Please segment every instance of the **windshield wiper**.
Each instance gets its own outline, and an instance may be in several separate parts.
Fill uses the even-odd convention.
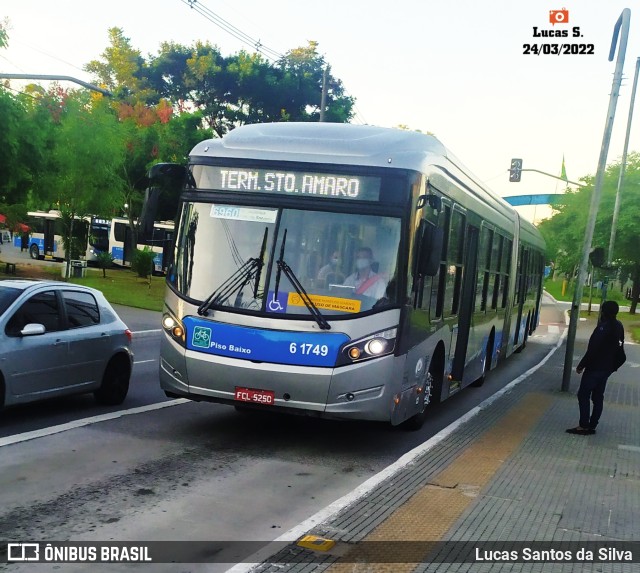
[[[268,228],[265,228],[260,254],[258,258],[253,257],[249,259],[219,286],[212,293],[198,308],[198,315],[207,316],[209,309],[222,304],[226,300],[234,293],[238,292],[234,305],[239,307],[242,297],[242,292],[245,286],[255,279],[254,292],[254,298],[257,298],[261,271],[264,264],[264,258],[266,247],[268,232]]]
[[[324,317],[309,296],[291,268],[284,260],[284,255],[287,233],[287,229],[285,229],[280,252],[280,257],[276,262],[278,270],[276,276],[274,298],[278,296],[280,277],[283,272],[302,300],[309,312],[322,330],[330,330],[331,326]]]

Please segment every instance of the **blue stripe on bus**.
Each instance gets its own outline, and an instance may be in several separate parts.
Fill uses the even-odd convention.
[[[319,333],[269,330],[238,326],[205,320],[194,317],[185,317],[183,323],[186,329],[186,349],[222,356],[273,363],[292,365],[326,367],[334,367],[341,346],[350,339],[346,334],[325,332]]]

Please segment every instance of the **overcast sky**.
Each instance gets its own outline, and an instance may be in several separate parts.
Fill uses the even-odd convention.
[[[559,175],[563,156],[570,180],[596,172],[603,136],[616,60],[608,61],[614,27],[624,8],[632,8],[628,47],[608,162],[618,160],[622,155],[636,61],[640,54],[640,14],[629,1],[613,0],[546,1],[478,0],[326,0],[312,3],[301,0],[202,0],[200,4],[270,50],[280,54],[313,40],[347,90],[358,101],[355,122],[391,127],[402,124],[435,134],[482,181],[500,195],[559,192],[564,187],[555,180],[536,173],[524,173],[522,183],[508,183],[508,169],[511,157],[523,158],[524,167]],[[98,59],[108,45],[107,29],[118,26],[144,56],[156,54],[163,40],[189,45],[200,39],[218,45],[224,55],[255,47],[237,39],[188,6],[187,0],[111,0],[101,3],[76,0],[5,0],[0,9],[0,19],[9,19],[9,49],[0,50],[0,72],[71,75],[90,82],[91,76],[81,70],[89,60]],[[561,44],[593,46],[593,54],[524,54],[524,44]],[[629,151],[640,151],[640,117],[636,116]],[[534,27],[541,33],[566,30],[568,37],[534,37]],[[560,20],[568,16],[568,22],[549,23],[552,9]],[[578,26],[580,37],[571,37]]]

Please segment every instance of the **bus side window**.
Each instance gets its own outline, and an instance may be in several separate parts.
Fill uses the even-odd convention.
[[[494,243],[494,248],[492,252],[491,270],[494,276],[494,284],[491,307],[493,310],[497,310],[501,283],[502,278],[501,273],[502,252],[504,240],[503,235],[496,235]]]
[[[490,276],[489,269],[489,263],[494,231],[483,225],[480,232],[479,243],[478,267],[476,289],[476,295],[475,310],[479,312],[485,312],[487,300]]]
[[[465,218],[464,214],[454,209],[451,219],[451,227],[449,236],[447,277],[445,291],[445,313],[450,309],[449,315],[456,315],[459,309],[462,281],[465,229]]]
[[[436,304],[431,307],[436,311],[431,315],[431,319],[437,319],[442,318],[444,311],[447,276],[447,259],[449,247],[449,235],[451,220],[451,207],[445,204],[443,215],[443,222],[444,238],[442,247],[441,262],[438,274],[433,278],[432,287],[432,299],[436,298]]]
[[[503,244],[501,268],[501,308],[505,308],[507,306],[508,294],[508,286],[509,282],[512,251],[512,241],[509,239],[505,239]]]

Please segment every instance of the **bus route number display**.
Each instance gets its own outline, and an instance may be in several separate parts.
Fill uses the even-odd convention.
[[[378,201],[380,195],[381,181],[380,177],[320,173],[308,172],[237,168],[195,165],[192,170],[198,188],[226,191],[270,193],[322,198],[369,201]]]

